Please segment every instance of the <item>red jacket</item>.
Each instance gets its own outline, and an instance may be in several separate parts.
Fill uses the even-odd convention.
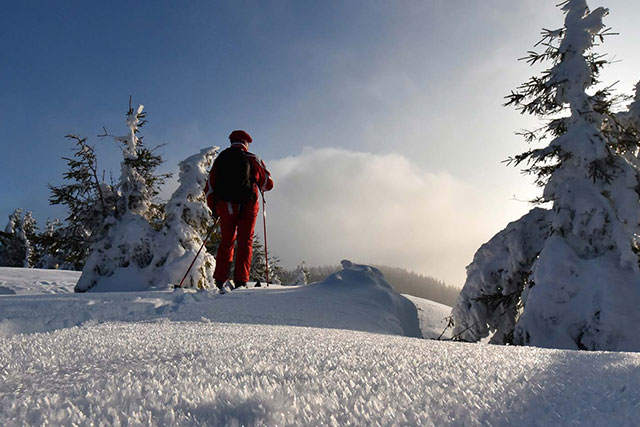
[[[231,147],[245,151],[250,162],[251,172],[253,180],[256,184],[254,187],[255,198],[254,198],[256,205],[258,202],[258,191],[268,191],[272,189],[274,184],[270,174],[264,163],[259,157],[252,153],[250,153],[245,145],[241,143],[232,143]],[[214,163],[205,186],[204,192],[206,193],[207,204],[212,211],[215,212],[215,202],[213,198],[213,190],[215,186],[215,163]]]

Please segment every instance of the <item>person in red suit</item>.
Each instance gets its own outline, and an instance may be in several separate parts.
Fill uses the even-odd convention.
[[[249,279],[252,258],[254,230],[259,208],[259,193],[273,189],[273,181],[263,161],[254,154],[248,151],[253,140],[249,134],[242,130],[235,130],[229,136],[230,146],[219,154],[214,162],[205,187],[207,203],[214,216],[220,218],[221,238],[217,253],[214,275],[216,285],[223,293],[225,284],[230,277],[230,268],[234,253],[234,245],[237,241],[237,252],[233,278],[234,288],[245,287]]]

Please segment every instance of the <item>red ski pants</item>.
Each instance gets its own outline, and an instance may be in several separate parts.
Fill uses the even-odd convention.
[[[236,284],[240,282],[244,283],[248,282],[252,258],[254,229],[260,205],[256,202],[250,202],[243,205],[222,201],[216,203],[216,210],[220,218],[221,240],[217,253],[214,279],[219,282],[223,282],[229,279],[231,265],[234,253],[234,245],[236,241],[238,246],[235,263],[234,280]]]

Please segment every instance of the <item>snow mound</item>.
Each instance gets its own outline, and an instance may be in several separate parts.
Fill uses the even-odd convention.
[[[318,283],[297,287],[275,286],[237,290],[224,296],[212,291],[178,290],[174,292],[166,290],[149,290],[138,292],[96,292],[68,295],[0,295],[0,336],[8,337],[26,333],[47,332],[89,324],[123,321],[130,322],[146,322],[164,319],[174,321],[200,321],[204,319],[215,322],[296,326],[359,330],[374,333],[434,338],[444,329],[448,308],[417,310],[416,305],[429,305],[427,301],[413,303],[406,298],[394,292],[379,271],[371,267],[349,263],[344,270]],[[114,281],[109,288],[131,290],[124,276],[120,282]],[[73,291],[73,279],[77,280],[79,272],[64,272],[69,276],[67,292]],[[20,272],[29,275],[32,270],[15,269],[14,277]],[[24,287],[28,287],[29,278],[23,278]],[[6,281],[0,270],[0,282]]]
[[[385,279],[379,269],[370,266],[355,264],[348,260],[342,260],[343,270],[329,276],[323,281],[316,284],[316,288],[333,292],[347,292],[352,297],[361,297],[365,305],[371,306],[371,311],[379,314],[380,318],[392,324],[396,322],[403,335],[413,337],[422,337],[419,324],[416,306],[406,298],[394,291],[392,287]]]
[[[91,253],[83,269],[82,274],[75,288],[75,292],[85,292],[89,290],[100,292],[117,291],[124,291],[128,289],[132,291],[141,291],[146,289],[150,286],[147,270],[153,258],[153,240],[156,233],[144,217],[128,212],[121,220],[110,227],[105,238],[95,244]]]
[[[538,265],[534,272],[534,279],[538,284],[522,296],[526,306],[514,333],[520,342],[539,347],[595,350],[604,348],[617,351],[640,351],[640,313],[637,308],[640,301],[640,277],[633,270],[620,267],[619,259],[611,252],[594,259],[580,259],[563,239],[553,237],[548,240],[544,249],[539,255]],[[562,317],[557,314],[562,307]]]
[[[422,337],[426,339],[450,339],[452,336],[452,328],[448,327],[452,308],[446,305],[440,303],[406,294],[401,294],[416,306]]]

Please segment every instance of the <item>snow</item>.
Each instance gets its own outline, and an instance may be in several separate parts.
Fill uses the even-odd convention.
[[[638,389],[640,356],[634,354],[582,353],[549,350],[438,342],[344,330],[257,325],[223,324],[203,322],[111,323],[63,330],[55,333],[17,336],[4,342],[0,352],[3,362],[1,403],[4,410],[0,416],[4,425],[31,424],[87,425],[98,420],[106,424],[181,425],[623,425],[632,425],[640,414]]]
[[[616,114],[597,106],[610,98],[606,91],[596,96],[599,69],[590,57],[598,33],[605,28],[602,18],[609,12],[601,7],[590,12],[584,0],[568,0],[560,5],[566,13],[564,30],[558,34],[544,30],[546,51],[554,65],[540,80],[542,87],[521,85],[530,112],[543,120],[553,119],[546,128],[549,138],[554,137],[546,148],[534,149],[522,155],[539,183],[544,185],[542,200],[553,204],[549,210],[537,208],[505,228],[479,249],[467,269],[467,279],[453,312],[454,333],[469,341],[477,341],[490,335],[492,343],[530,345],[553,348],[621,351],[640,351],[640,315],[636,308],[640,302],[640,216],[639,205],[640,161],[636,155],[639,142],[637,129],[622,130],[614,119],[618,115],[623,126],[632,126],[637,110],[633,102],[628,112]],[[557,116],[567,110],[570,116]],[[553,100],[545,96],[555,94]],[[553,48],[559,42],[557,53]]]
[[[401,294],[416,306],[418,319],[420,326],[421,333],[423,338],[430,339],[441,337],[445,339],[451,338],[452,333],[450,328],[446,328],[446,322],[443,320],[448,318],[451,312],[451,307],[432,301],[406,294]]]
[[[571,109],[566,132],[554,139],[548,147],[567,154],[567,160],[554,170],[544,190],[545,200],[553,201],[550,231],[530,269],[527,288],[522,294],[522,313],[513,332],[513,343],[572,349],[639,351],[640,347],[639,331],[635,329],[639,319],[633,306],[640,302],[640,269],[638,265],[637,238],[640,234],[637,187],[640,180],[640,166],[638,159],[610,149],[615,137],[603,132],[604,115],[595,108],[586,90],[592,86],[598,75],[588,65],[585,55],[593,46],[593,35],[605,27],[601,20],[607,13],[607,9],[599,8],[585,15],[588,9],[585,0],[569,0],[562,9],[568,12],[565,21],[566,34],[560,45],[561,59],[550,72],[561,83],[558,93],[567,96],[560,101],[567,103]]]
[[[514,334],[525,334],[527,330],[522,325],[537,332],[528,336],[529,344],[537,346],[553,348],[573,348],[578,341],[585,349],[604,347],[621,351],[640,351],[639,331],[640,313],[637,309],[637,305],[640,300],[640,280],[633,270],[620,268],[619,262],[613,254],[609,253],[594,259],[580,259],[563,239],[553,236],[546,243],[545,247],[539,255],[539,260],[534,273],[534,281],[542,283],[556,283],[555,287],[549,286],[534,288],[522,298],[537,310],[525,310],[516,329]],[[558,316],[557,305],[564,307],[563,316]],[[526,342],[524,336],[521,341]]]
[[[141,212],[129,211],[115,221],[104,237],[95,245],[83,269],[83,273],[75,289],[78,292],[94,291],[105,292],[143,291],[149,288],[169,288],[171,284],[179,284],[194,258],[194,263],[183,283],[183,287],[214,287],[213,273],[215,266],[215,258],[205,250],[199,252],[208,229],[211,215],[202,190],[215,157],[218,151],[218,147],[208,147],[180,162],[179,185],[165,206],[165,220],[160,231],[156,231]],[[123,172],[122,179],[135,183],[139,176],[126,161],[122,164]],[[131,128],[131,138],[135,138],[135,129]],[[151,198],[144,203],[151,203]],[[140,200],[145,198],[136,196]]]
[[[219,150],[219,147],[208,147],[180,162],[179,185],[165,206],[166,219],[162,230],[154,239],[154,258],[150,265],[153,271],[151,274],[154,287],[163,287],[171,283],[180,284],[184,272],[188,270],[192,260],[196,260],[182,283],[183,287],[205,288],[214,286],[215,258],[205,250],[199,253],[203,237],[206,236],[211,218],[211,213],[207,205],[203,189],[214,160]]]
[[[467,268],[467,278],[453,310],[455,325],[454,334],[467,341],[476,342],[492,333],[491,343],[504,344],[506,339],[514,329],[519,312],[518,304],[532,265],[538,254],[548,233],[548,211],[537,207],[518,220],[511,223],[488,242],[482,245],[475,254],[473,261]]]
[[[640,355],[629,353],[582,352],[427,340],[406,336],[401,309],[411,312],[406,299],[392,291],[377,269],[343,262],[344,270],[322,282],[304,286],[275,286],[237,290],[225,295],[198,290],[72,293],[78,272],[0,268],[0,283],[17,293],[0,297],[0,426],[27,425],[305,425],[634,425],[640,415]],[[410,296],[424,336],[439,336],[450,307]],[[49,293],[53,287],[62,293]]]
[[[19,294],[17,295],[30,294],[72,293],[75,285],[79,278],[81,273],[76,271],[54,270],[29,269],[5,267],[0,267],[0,295],[4,295]]]
[[[445,326],[444,320],[451,308],[437,305],[430,312],[434,315],[422,322],[433,325],[422,331],[415,304],[393,291],[380,272],[372,267],[350,264],[350,267],[329,277],[325,281],[304,286],[283,286],[273,285],[269,287],[241,289],[223,296],[213,291],[195,291],[191,290],[131,292],[95,292],[57,297],[46,295],[26,295],[0,299],[0,337],[26,332],[47,332],[84,324],[126,320],[133,322],[166,319],[174,321],[199,321],[204,318],[214,322],[225,322],[298,326],[359,330],[368,332],[433,338],[438,336]],[[128,289],[130,285],[120,284],[121,289]],[[110,290],[119,285],[114,282]],[[73,277],[77,278],[78,273],[74,272]],[[73,285],[66,289],[72,291]]]
[[[146,289],[150,280],[147,270],[153,258],[153,241],[157,233],[145,218],[138,214],[127,212],[122,218],[109,228],[104,238],[95,244],[84,266],[82,273],[75,290],[79,292],[85,292],[94,288],[96,291],[125,290],[128,286],[132,291]]]

